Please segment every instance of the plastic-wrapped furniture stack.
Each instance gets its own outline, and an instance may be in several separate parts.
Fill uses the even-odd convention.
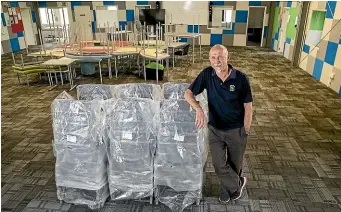
[[[202,196],[203,169],[206,159],[206,147],[205,142],[207,134],[207,129],[202,129],[198,130],[195,125],[195,111],[191,109],[188,103],[183,99],[184,93],[189,84],[183,84],[165,83],[164,90],[165,99],[161,101],[160,118],[160,127],[158,137],[156,154],[154,164],[154,175],[155,193],[156,203],[160,202],[166,205],[173,211],[179,212],[184,210],[188,206],[196,202],[199,203]],[[207,102],[204,93],[197,98],[207,115]]]
[[[113,94],[114,98],[144,98],[156,100],[156,101],[161,99],[162,97],[162,90],[160,86],[158,85],[143,83],[131,83],[129,84],[125,84],[115,85],[113,88]]]
[[[77,96],[79,100],[104,100],[109,99],[113,97],[113,92],[112,94],[113,87],[112,85],[96,84],[85,84],[83,85],[78,85],[77,88]]]
[[[139,199],[149,198],[152,204],[153,192],[153,163],[156,145],[157,135],[157,127],[160,105],[159,101],[152,100],[160,98],[161,94],[161,86],[146,84],[126,84],[115,86],[114,95],[115,99],[111,99],[106,102],[105,110],[106,116],[106,136],[108,147],[108,177],[111,199],[116,200]]]
[[[57,190],[57,195],[58,199],[69,203],[78,204],[83,204],[87,205],[92,209],[100,208],[105,202],[109,195],[107,176],[107,163],[106,148],[102,141],[103,119],[103,101],[81,101],[71,99],[64,95],[63,99],[56,98],[52,104],[53,126],[54,139],[53,146],[56,158],[55,175]]]

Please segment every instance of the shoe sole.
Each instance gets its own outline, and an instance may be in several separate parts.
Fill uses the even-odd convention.
[[[244,181],[243,185],[242,186],[240,191],[240,195],[237,197],[232,200],[237,200],[242,196],[243,190],[247,182],[247,178],[245,177],[243,177]]]
[[[230,199],[226,201],[224,201],[220,200],[220,196],[219,198],[219,202],[222,204],[225,204],[229,202],[230,200]]]

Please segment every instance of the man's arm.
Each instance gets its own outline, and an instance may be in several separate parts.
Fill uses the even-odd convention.
[[[198,101],[196,101],[195,97],[191,90],[189,89],[188,88],[185,92],[184,98],[196,112],[196,123],[195,123],[197,128],[204,128],[205,124],[205,116],[203,110]]]
[[[196,109],[201,109],[201,107],[198,101],[197,102],[193,93],[190,89],[187,89],[185,92],[184,99],[185,97],[185,99],[190,105],[193,109],[198,110]]]
[[[250,128],[251,128],[252,118],[253,113],[252,108],[252,102],[248,102],[250,103],[244,103],[245,112],[244,119],[244,127],[246,132],[249,132]]]

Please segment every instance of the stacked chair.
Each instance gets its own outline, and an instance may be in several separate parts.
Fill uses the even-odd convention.
[[[159,85],[141,83],[139,84],[105,85],[86,85],[78,86],[77,91],[78,100],[74,100],[64,91],[52,104],[54,137],[53,146],[56,158],[56,179],[58,199],[75,204],[87,204],[92,210],[102,207],[109,195],[112,200],[143,200],[148,199],[152,204],[154,196],[157,203],[161,202],[174,211],[182,211],[188,206],[194,203],[199,203],[202,196],[203,170],[207,155],[205,143],[207,136],[207,129],[198,130],[195,126],[195,112],[183,98],[189,83],[165,83],[162,90]],[[206,116],[208,111],[205,93],[196,97],[204,109]]]
[[[99,101],[83,101],[68,99],[56,99],[52,104],[53,126],[54,136],[53,147],[56,158],[55,172],[57,189],[57,195],[58,199],[69,203],[80,204],[86,204],[92,209],[100,208],[105,202],[109,195],[109,190],[107,176],[107,165],[106,148],[102,141],[103,127],[102,121],[103,113],[103,104]]]
[[[108,170],[108,176],[111,199],[116,200],[123,200],[132,199],[139,200],[148,198],[152,204],[153,197],[153,163],[156,145],[157,135],[157,124],[159,112],[159,102],[152,99],[161,97],[161,86],[146,84],[126,84],[113,87],[115,99],[107,100],[106,111],[106,136],[108,147],[108,157],[109,161]]]
[[[157,143],[157,149],[154,164],[154,173],[155,195],[156,203],[160,202],[166,205],[173,211],[182,211],[188,206],[194,203],[199,204],[202,194],[203,168],[206,160],[205,149],[205,141],[207,134],[207,129],[202,129],[198,130],[195,125],[195,111],[191,109],[188,103],[183,99],[185,90],[188,88],[189,84],[180,84],[166,83],[163,90],[165,99],[161,100],[160,117],[160,126]],[[207,103],[201,95],[200,103],[207,115]]]
[[[86,84],[82,85],[78,85],[77,88],[77,96],[79,100],[102,100],[111,99],[112,97],[112,90],[113,86],[109,85],[99,84]]]

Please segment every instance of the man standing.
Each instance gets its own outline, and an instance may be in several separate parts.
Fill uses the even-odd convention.
[[[245,74],[235,69],[229,63],[227,47],[220,45],[216,45],[211,48],[209,55],[211,66],[203,70],[185,92],[185,99],[196,111],[196,126],[202,129],[205,125],[205,118],[203,110],[194,97],[199,94],[205,89],[207,90],[208,103],[209,107],[209,121],[208,125],[209,131],[209,143],[211,151],[214,169],[221,181],[221,191],[219,199],[220,203],[227,203],[230,199],[235,200],[240,198],[247,181],[246,177],[241,177],[243,158],[245,152],[247,140],[252,120],[252,102],[253,100],[249,80]]]

